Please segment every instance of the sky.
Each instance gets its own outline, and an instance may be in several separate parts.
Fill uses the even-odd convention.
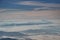
[[[56,24],[56,26],[59,26],[58,24],[60,24],[59,20],[60,21],[60,0],[0,0],[0,29],[1,31],[22,31],[24,29],[24,30],[29,30],[29,29],[38,29],[41,28],[41,25],[37,25],[37,24],[42,23],[44,27],[45,26],[44,23],[45,22],[45,24],[48,23],[48,25],[55,25]],[[16,26],[18,24],[18,25],[21,25],[22,22],[22,25],[25,25],[25,26]],[[53,24],[49,24],[49,22],[52,22]],[[34,22],[36,25],[34,25]],[[26,26],[27,24],[28,26]],[[29,23],[29,25],[28,24]],[[30,26],[29,26],[30,25]],[[33,25],[33,26],[32,25]],[[47,25],[46,26],[47,26]],[[6,27],[7,26],[7,27]],[[43,27],[42,28],[43,28]]]

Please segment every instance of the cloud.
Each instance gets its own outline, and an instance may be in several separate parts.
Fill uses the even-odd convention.
[[[45,7],[41,7],[43,8],[35,8],[32,10],[37,11],[49,10],[53,10],[53,8]]]
[[[12,22],[17,24],[18,21],[18,25],[20,21],[21,23],[26,22],[24,23],[28,22],[32,22],[32,23],[36,21],[37,22],[38,22],[43,19],[48,21],[49,19],[50,21],[53,20],[52,22],[53,22],[55,23],[51,25],[56,25],[56,23],[59,24],[60,22],[59,23],[60,19],[57,18],[60,18],[60,10],[49,10],[37,11],[16,11],[18,10],[14,11],[9,11],[11,10],[0,13],[0,25],[4,23],[6,24],[7,22],[7,24]],[[38,29],[42,27],[41,25],[32,25],[34,26],[30,25],[31,26],[27,25],[29,26],[16,26],[4,27],[0,27],[0,31],[13,31],[11,32],[16,31],[21,31],[31,29]],[[45,25],[44,25],[42,26],[47,26]],[[11,25],[10,23],[9,25]],[[27,23],[27,24],[28,24],[29,23]],[[14,23],[14,25],[15,25],[15,24]]]
[[[38,19],[42,19],[40,18],[45,19],[43,18],[52,19],[59,19],[60,17],[60,10],[47,10],[43,11],[7,11],[0,14],[0,20],[3,20],[1,21],[6,20],[19,20],[23,21],[23,18],[25,20]]]
[[[60,4],[54,3],[46,3],[42,2],[38,1],[40,2],[36,1],[23,1],[19,2],[15,3],[15,4],[27,6],[31,6],[34,7],[33,6],[37,8],[33,8],[32,10],[34,9],[39,10],[60,10]],[[38,7],[36,7],[36,6],[37,6]]]
[[[60,4],[49,3],[45,3],[33,1],[21,1],[23,2],[19,2],[15,4],[26,5],[35,6],[39,6],[50,7],[60,7]]]
[[[24,24],[22,26],[18,26],[19,24],[17,24],[17,22],[13,22],[16,23],[17,26],[14,25],[14,26],[9,26],[9,25],[11,25],[10,23],[12,23],[12,22],[5,22],[5,23],[3,22],[5,25],[6,23],[9,24],[8,26],[4,26],[4,27],[2,27],[0,26],[0,31],[7,31],[7,32],[20,32],[20,31],[24,31],[24,30],[30,30],[31,28],[32,30],[36,30],[36,29],[58,29],[59,27],[58,27],[58,22],[60,23],[58,20],[56,21],[56,20],[47,20],[45,21],[46,22],[46,21],[50,21],[53,22],[53,24],[43,24],[43,25],[25,25]],[[44,21],[41,21],[43,23]],[[0,23],[0,25],[3,23]],[[32,23],[33,21],[31,21]],[[37,22],[37,19],[36,22]],[[29,24],[27,23],[27,24]],[[39,22],[39,21],[38,21]],[[19,23],[19,22],[18,22]]]
[[[7,11],[7,9],[0,9],[0,13]]]
[[[19,22],[21,23],[17,22],[1,22],[0,25],[0,31],[13,31],[11,32],[16,31],[20,31],[32,29],[39,29],[43,27],[41,26],[45,26],[53,23],[49,22],[51,21],[43,20],[39,21],[41,20],[37,21],[33,21],[29,22],[31,21],[27,22],[21,22],[23,23]]]
[[[21,9],[0,9],[0,13],[3,13],[9,11],[17,11]]]
[[[9,27],[3,28],[0,27],[0,31],[4,31],[11,32],[17,32],[26,30],[33,29],[40,29],[39,26],[35,25],[33,26],[23,26],[19,27],[21,26],[15,27],[17,26],[13,27]]]
[[[52,22],[46,21],[44,20],[40,22],[33,22],[21,23],[6,23],[0,24],[1,27],[5,27],[12,26],[26,26],[30,25],[28,26],[33,25],[43,25],[50,24],[54,24]]]

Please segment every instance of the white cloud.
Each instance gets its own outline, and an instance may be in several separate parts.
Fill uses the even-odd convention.
[[[54,10],[51,8],[47,7],[44,7],[40,8],[35,8],[32,10],[37,11],[48,10]]]
[[[0,13],[3,13],[11,11],[18,11],[23,9],[0,9]]]
[[[60,20],[46,20],[46,21],[50,21],[54,23],[53,24],[49,24],[39,25],[29,25],[25,26],[27,25],[23,26],[12,26],[4,27],[0,27],[0,31],[13,32],[17,32],[26,30],[33,29],[33,30],[38,29],[46,29],[44,28],[49,29],[47,28],[51,29],[48,27],[52,26],[56,27],[54,28],[59,27],[60,23],[59,21],[60,21]],[[36,22],[38,21],[37,19]],[[32,22],[33,22],[33,21],[32,20]],[[42,20],[42,22],[43,22],[43,21]],[[16,23],[17,23],[17,22],[16,21]],[[52,27],[52,29],[53,29],[53,28]]]
[[[35,6],[39,6],[50,7],[60,7],[60,4],[56,4],[50,3],[45,3],[33,1],[21,1],[23,2],[19,2],[15,4],[26,5]]]
[[[13,27],[5,27],[1,28],[0,26],[0,31],[4,31],[11,32],[15,32],[27,30],[32,29],[38,29],[42,28],[38,26],[40,25],[36,25],[32,26],[19,26],[15,27],[17,26]]]

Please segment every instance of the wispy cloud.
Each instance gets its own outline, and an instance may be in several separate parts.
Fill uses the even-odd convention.
[[[52,22],[50,22],[43,20],[45,21],[39,22],[34,22],[22,23],[5,23],[0,25],[2,27],[13,26],[23,26],[34,25],[41,25],[52,24]]]
[[[39,10],[53,10],[54,8],[54,10],[58,9],[56,10],[60,9],[60,4],[52,3],[46,3],[42,2],[30,1],[22,1],[15,4],[21,5],[30,6],[39,6],[41,7],[37,10],[41,9]],[[33,8],[36,9],[38,8]]]
[[[40,29],[39,26],[35,25],[33,26],[24,26],[18,27],[14,26],[16,27],[12,27],[2,28],[0,26],[0,31],[4,31],[11,32],[17,32],[26,30],[33,29]]]
[[[12,22],[6,22],[5,23],[3,22],[3,23],[0,23],[0,25],[4,24],[3,25],[6,25],[2,27],[2,26],[0,26],[0,31],[7,31],[7,32],[17,32],[18,31],[19,32],[19,31],[29,30],[32,29],[32,30],[36,30],[36,29],[48,29],[49,28],[49,29],[58,29],[59,28],[58,25],[60,24],[58,23],[59,21],[56,21],[56,20],[45,20],[45,21],[43,20],[43,21],[41,21],[41,23],[43,23],[44,24],[34,25],[40,22],[39,21],[38,22],[36,21],[35,22],[32,21],[30,24],[28,23],[26,24],[26,21],[25,24],[21,24],[18,22],[18,25],[17,22],[14,22],[15,24],[11,24]],[[53,22],[53,23],[49,23],[49,22]],[[48,24],[45,24],[45,23],[48,23]],[[37,23],[35,23],[35,22],[37,22]],[[31,23],[33,23],[31,24]],[[10,25],[12,25],[10,26]],[[15,25],[16,24],[16,25]],[[29,24],[29,25],[28,24]],[[57,28],[58,27],[58,28]]]
[[[16,4],[25,5],[35,6],[39,6],[50,7],[60,7],[60,4],[48,3],[39,2],[31,1],[21,1],[23,2],[19,2]]]

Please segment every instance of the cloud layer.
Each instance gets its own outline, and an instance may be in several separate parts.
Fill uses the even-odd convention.
[[[51,0],[50,1],[49,0],[46,0],[46,1],[45,0],[42,1],[42,0],[30,0],[28,1],[26,0],[26,1],[25,0],[0,0],[0,25],[1,25],[0,28],[1,31],[22,31],[22,30],[28,30],[28,29],[38,29],[42,27],[36,24],[41,24],[39,23],[40,22],[40,20],[45,20],[48,21],[49,20],[51,21],[52,20],[53,20],[52,23],[55,23],[51,25],[57,25],[58,24],[59,25],[60,22],[59,21],[60,21],[60,3],[59,2],[60,2],[59,0],[58,1],[55,0],[55,1]],[[27,22],[32,22],[32,23],[27,23]],[[20,26],[20,25],[24,25],[24,26]],[[44,26],[46,25],[43,23],[42,24],[44,24]],[[13,22],[12,25],[11,22]],[[34,22],[36,21],[37,23]],[[27,24],[28,26],[26,26]],[[2,28],[1,26],[3,26]],[[19,22],[21,22],[19,23]],[[34,25],[32,26],[32,25]],[[44,22],[44,21],[43,21]],[[18,24],[17,24],[18,23]],[[20,23],[21,23],[21,24]],[[22,24],[23,23],[23,24]],[[47,23],[48,24],[48,23]],[[2,24],[2,25],[1,25]],[[49,24],[50,25],[50,24]],[[19,26],[18,26],[19,25]],[[5,26],[5,27],[4,26]],[[7,27],[6,26],[7,26]],[[9,26],[10,26],[10,27]],[[38,27],[37,26],[38,26]],[[6,28],[5,27],[6,27]]]

